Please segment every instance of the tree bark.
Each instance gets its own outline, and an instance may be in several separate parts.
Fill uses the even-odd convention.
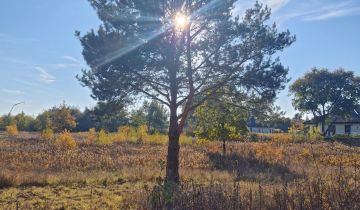
[[[169,139],[167,158],[166,175],[166,181],[172,183],[180,183],[179,168],[179,152],[180,148],[179,141],[181,130],[179,133],[179,125],[177,113],[178,106],[177,105],[178,84],[177,81],[177,72],[179,67],[178,64],[178,60],[173,57],[174,63],[170,65],[169,69],[170,89],[170,122],[168,135]],[[172,53],[172,55],[176,55],[175,50]]]
[[[221,134],[223,141],[223,154],[225,157],[226,153],[226,139],[224,134],[225,130],[225,125],[222,121],[221,126],[222,131],[221,129]]]
[[[176,110],[171,110],[170,123],[169,131],[168,135],[169,137],[169,141],[167,157],[166,177],[166,181],[174,183],[178,183],[180,182],[179,169],[179,154],[180,148],[179,141],[180,135],[178,131],[178,122],[176,112]]]
[[[336,116],[334,120],[332,120],[332,121],[329,125],[325,132],[327,135],[330,131],[330,130],[334,125],[337,120],[337,118]],[[332,135],[336,134],[336,129],[334,134],[334,130],[333,132],[332,130],[333,134]]]
[[[224,137],[223,139],[223,154],[225,157],[226,153],[226,141]]]

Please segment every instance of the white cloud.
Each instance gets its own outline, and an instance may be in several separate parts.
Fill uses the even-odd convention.
[[[278,14],[276,18],[278,22],[282,23],[292,19],[296,19],[304,21],[319,21],[343,17],[356,15],[360,15],[360,4],[354,0],[342,1],[315,0],[307,0],[299,2],[292,1],[291,7],[285,12]]]
[[[75,69],[81,68],[82,64],[82,62],[74,57],[66,55],[61,57],[62,60],[66,60],[67,62],[50,63],[46,64],[38,64],[40,65],[47,68],[48,69],[72,69],[77,68]]]
[[[244,14],[246,10],[253,7],[256,2],[256,0],[239,0],[236,2],[236,6],[234,10],[234,13],[241,16]],[[263,4],[268,6],[272,11],[274,13],[276,12],[287,5],[291,0],[259,0],[259,2]]]
[[[70,63],[53,63],[49,64],[42,64],[40,65],[45,66],[52,69],[60,69],[69,68],[80,67],[80,64]]]
[[[24,94],[24,92],[20,90],[16,90],[6,89],[1,89],[1,91],[7,94],[14,95],[19,95]]]
[[[325,20],[329,19],[342,17],[354,15],[359,15],[360,13],[360,7],[357,7],[353,8],[349,6],[350,7],[343,8],[339,8],[328,10],[316,12],[316,13],[305,16],[303,19],[307,21]]]
[[[47,72],[47,70],[41,67],[38,66],[34,68],[40,73],[39,77],[40,75],[40,80],[48,84],[50,84],[56,81],[56,78],[52,75]]]
[[[264,3],[264,4],[269,6],[272,10],[274,12],[275,12],[287,5],[290,1],[291,0],[261,0],[260,2]]]
[[[79,60],[72,56],[66,55],[62,56],[63,59],[70,61],[74,63],[79,64],[81,63]]]

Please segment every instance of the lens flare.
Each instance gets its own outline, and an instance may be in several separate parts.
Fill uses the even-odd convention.
[[[174,24],[176,28],[183,29],[189,24],[189,17],[181,13],[179,13],[175,16],[174,20]]]
[[[103,57],[97,59],[91,64],[92,68],[98,68],[102,66],[110,63],[115,60],[145,44],[150,41],[162,35],[162,34],[175,27],[179,30],[184,30],[190,23],[194,19],[201,16],[212,16],[212,10],[220,5],[226,1],[220,0],[212,0],[201,8],[189,15],[188,16],[184,14],[179,12],[178,14],[174,16],[172,22],[170,19],[171,24],[167,24],[160,28],[156,28],[152,31],[143,35],[141,39],[135,42],[128,43],[123,47],[112,52]],[[139,19],[134,20],[135,21],[146,22],[150,22],[154,21],[157,23],[161,17],[150,17],[144,16]],[[121,17],[120,15],[119,19],[124,20],[133,20],[133,19],[126,17]]]

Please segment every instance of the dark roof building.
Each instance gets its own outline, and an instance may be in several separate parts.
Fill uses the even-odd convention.
[[[317,127],[321,130],[322,128],[326,129],[321,132],[327,132],[326,135],[328,136],[332,136],[336,134],[356,135],[360,135],[360,116],[359,112],[355,111],[351,114],[351,115],[343,117],[339,116],[334,116],[329,118],[331,119],[326,121],[324,126],[323,127],[321,122],[316,122],[314,119],[304,122],[304,125],[306,125],[310,127]]]
[[[360,113],[355,110],[354,111],[350,116],[344,117],[338,116],[334,116],[330,118],[333,125],[334,124],[354,124],[360,123]],[[317,124],[315,120],[316,119],[312,119],[304,122],[305,125],[315,125]]]

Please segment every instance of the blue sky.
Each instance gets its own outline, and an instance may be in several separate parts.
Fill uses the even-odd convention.
[[[95,102],[89,97],[90,91],[86,88],[81,87],[75,77],[86,65],[82,58],[80,44],[74,35],[75,29],[84,33],[93,28],[97,28],[100,23],[95,12],[86,0],[68,0],[54,1],[44,0],[8,1],[2,0],[0,6],[0,114],[7,113],[14,103],[22,101],[26,103],[15,108],[14,113],[24,111],[29,114],[36,114],[46,109],[65,101],[69,104],[81,108],[94,106]],[[273,12],[272,21],[277,22],[280,30],[288,29],[297,36],[297,42],[280,54],[283,64],[290,68],[290,77],[294,80],[302,75],[313,67],[325,67],[331,69],[341,67],[354,71],[360,76],[360,0],[261,0],[272,8]],[[277,103],[290,116],[294,116],[294,111],[291,105],[291,98],[287,97],[288,93],[286,89],[279,96]],[[240,13],[255,2],[251,0],[240,0],[236,10]]]

